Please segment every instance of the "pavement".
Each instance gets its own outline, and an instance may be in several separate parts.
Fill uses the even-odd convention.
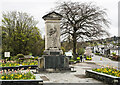
[[[48,73],[42,72],[36,75],[43,79],[43,83],[46,83],[44,84],[49,83],[80,83],[85,85],[88,84],[86,85],[92,84],[97,85],[95,84],[104,85],[108,85],[106,84],[105,84],[102,82],[92,78],[89,78],[85,77],[85,71],[93,68],[100,67],[94,63],[89,62],[85,61],[85,62],[74,64],[69,66],[73,66],[75,68],[76,72],[72,72],[70,71],[66,72],[52,73]],[[33,71],[35,71],[34,69]]]
[[[100,56],[96,56],[95,54],[94,58],[93,56],[91,61],[84,61],[84,62],[71,65],[70,66],[74,67],[76,71],[77,72],[69,72],[71,71],[66,72],[52,73],[48,73],[42,72],[38,74],[36,74],[38,78],[39,77],[44,80],[43,81],[44,84],[49,83],[70,83],[68,84],[75,83],[82,84],[87,85],[85,84],[90,85],[88,84],[97,85],[95,84],[99,85],[97,84],[102,85],[109,85],[102,82],[92,78],[89,78],[85,77],[85,71],[88,70],[95,68],[100,68],[102,66],[108,66],[119,67],[119,62],[110,60],[110,59]],[[35,72],[35,70],[30,70],[33,71]]]
[[[42,77],[43,77],[43,76],[47,78],[46,80],[44,77],[43,82],[44,83],[99,83],[104,84],[100,81],[96,80],[92,78],[86,78],[85,75],[85,70],[87,69],[91,69],[91,67],[88,67],[90,66],[85,63],[79,63],[74,65],[76,72],[64,72],[60,73],[62,72],[56,73],[41,73],[36,75]]]

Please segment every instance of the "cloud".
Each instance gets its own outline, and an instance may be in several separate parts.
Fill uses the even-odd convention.
[[[118,36],[120,36],[120,2],[119,0],[118,9]]]
[[[2,11],[14,11],[16,10],[17,11],[27,12],[27,13],[32,15],[36,18],[35,19],[39,21],[39,24],[37,25],[42,32],[42,33],[46,32],[44,30],[45,24],[43,18],[42,20],[42,16],[46,14],[48,12],[53,8],[54,8],[56,4],[54,3],[58,1],[60,2],[61,1],[70,1],[70,0],[1,0],[2,4],[2,7],[0,7],[0,13],[2,9]],[[105,8],[107,9],[107,13],[110,20],[112,24],[110,26],[111,29],[109,31],[111,32],[112,36],[115,35],[117,35],[116,31],[113,30],[118,30],[118,1],[120,0],[72,0],[71,1],[84,2],[94,2],[94,4],[101,7],[101,8]],[[1,20],[1,16],[0,18]]]

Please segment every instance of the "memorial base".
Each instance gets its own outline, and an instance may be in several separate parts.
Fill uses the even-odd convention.
[[[45,69],[49,69],[52,68],[53,69],[62,68],[66,67],[64,65],[64,60],[65,56],[61,55],[45,55],[43,56],[45,60],[45,64],[44,67]]]
[[[55,70],[53,71],[57,71],[60,70],[58,71],[62,70],[66,70],[70,69],[69,66],[69,58],[63,55],[57,55],[56,53],[52,53],[52,55],[44,55],[40,58],[38,60],[38,67],[39,69],[43,69],[47,71],[47,70],[51,70],[51,71]],[[52,69],[53,69],[53,70],[52,70]]]

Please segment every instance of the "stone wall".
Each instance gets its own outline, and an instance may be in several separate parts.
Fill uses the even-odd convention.
[[[91,70],[86,70],[86,76],[89,77],[94,78],[101,81],[105,83],[108,83],[110,85],[120,85],[120,77],[117,77],[106,74],[102,73],[99,73]]]

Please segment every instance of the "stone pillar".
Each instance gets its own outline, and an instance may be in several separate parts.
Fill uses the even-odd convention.
[[[61,48],[60,41],[60,20],[46,20],[45,23],[46,27],[45,25],[46,28],[45,29],[46,33],[45,38],[45,48],[46,50],[52,48],[59,48],[60,49]]]
[[[45,21],[45,32],[46,30],[45,39],[45,49],[44,54],[41,59],[37,60],[39,61],[38,64],[39,62],[38,66],[39,68],[43,68],[47,70],[48,69],[56,69],[69,68],[69,59],[64,56],[62,51],[61,49],[60,34],[60,21],[62,17],[61,15],[55,12],[51,12],[51,13],[46,14],[48,15],[43,16],[43,18]],[[44,60],[44,64],[43,62]]]
[[[62,17],[61,15],[55,12],[52,12],[48,14],[44,16],[43,17],[44,21],[45,19],[45,33],[46,31],[45,38],[45,52],[44,50],[45,53],[50,55],[50,52],[59,52],[61,55],[62,53],[60,39],[60,21]]]

